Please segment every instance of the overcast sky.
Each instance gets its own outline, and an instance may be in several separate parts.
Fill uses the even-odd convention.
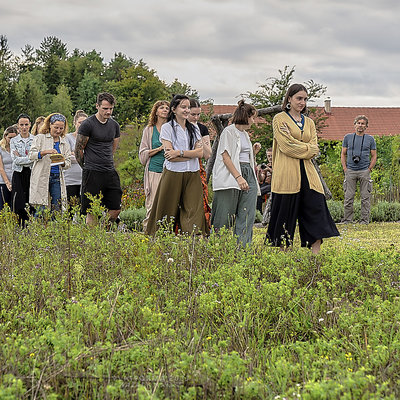
[[[11,50],[17,54],[27,43],[37,49],[45,36],[56,36],[64,42],[70,51],[76,48],[85,51],[95,50],[101,53],[107,63],[118,51],[136,60],[143,59],[165,82],[170,83],[176,78],[197,90],[202,100],[212,98],[216,104],[236,104],[243,92],[254,91],[270,77],[279,77],[278,70],[287,66],[296,66],[295,82],[312,80],[328,87],[326,95],[331,97],[333,106],[400,106],[400,0],[369,1],[365,0],[173,0],[166,1],[156,0],[2,0],[0,7],[0,33],[7,36]],[[324,98],[315,103],[322,106]]]

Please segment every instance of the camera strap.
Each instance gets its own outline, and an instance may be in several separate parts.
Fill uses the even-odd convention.
[[[354,147],[356,135],[356,133],[354,133],[352,145],[352,157],[354,157]],[[365,134],[363,134],[361,145],[361,148],[359,157],[361,157],[362,153],[364,140],[365,136]]]

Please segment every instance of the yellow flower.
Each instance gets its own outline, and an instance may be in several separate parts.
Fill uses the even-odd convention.
[[[213,337],[209,336],[205,339],[207,340],[211,340],[212,338]]]
[[[31,358],[35,356],[35,353],[31,352],[33,353],[30,353],[29,357],[31,357]]]

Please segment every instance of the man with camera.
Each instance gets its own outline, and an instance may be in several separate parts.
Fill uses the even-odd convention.
[[[372,136],[364,133],[368,126],[368,118],[364,115],[360,115],[355,118],[354,124],[356,132],[347,134],[343,140],[341,155],[341,162],[345,176],[344,183],[344,214],[343,223],[352,223],[354,212],[353,206],[354,198],[357,186],[357,182],[360,182],[361,212],[360,223],[368,224],[370,216],[370,201],[372,190],[372,182],[370,173],[375,165],[377,157],[376,146],[375,140]]]

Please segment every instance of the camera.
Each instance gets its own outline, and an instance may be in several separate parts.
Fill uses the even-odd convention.
[[[352,159],[354,163],[358,163],[360,160],[360,156],[356,155],[352,157]]]
[[[260,165],[261,170],[262,169],[266,169],[267,167],[268,166],[264,163]]]

